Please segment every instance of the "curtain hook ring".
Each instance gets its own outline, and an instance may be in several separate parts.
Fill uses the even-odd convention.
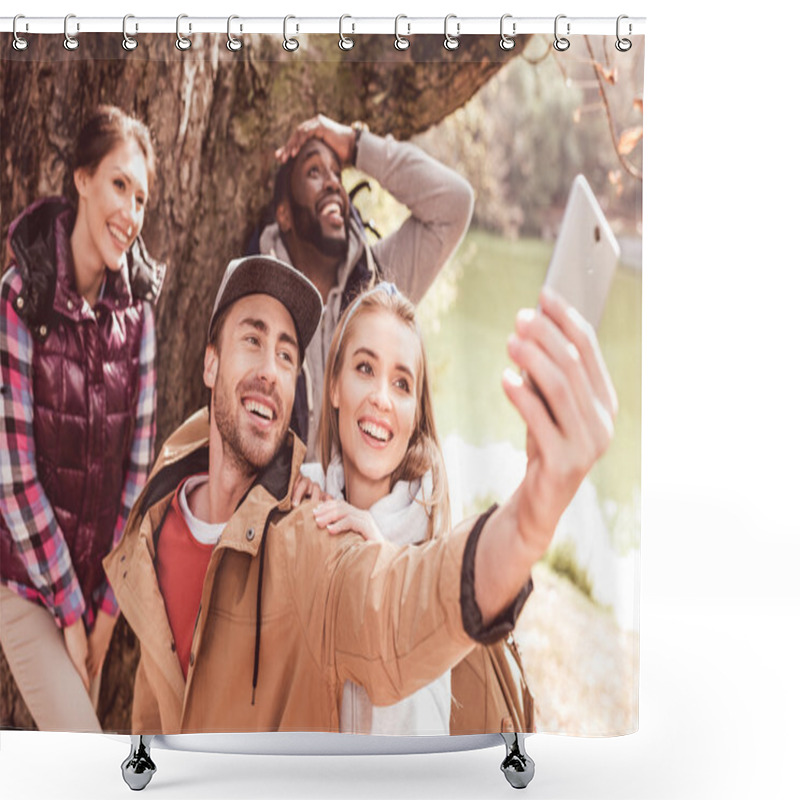
[[[227,34],[228,40],[226,45],[228,50],[232,52],[238,52],[243,46],[243,42],[237,37],[232,34],[231,27],[233,21],[240,18],[236,15],[232,15],[228,17],[227,28]],[[240,24],[240,33],[243,27]]]
[[[460,22],[458,22],[456,14],[449,14],[445,17],[444,28],[445,37],[443,45],[448,51],[453,51],[457,49],[460,43],[458,39],[460,28]],[[456,32],[455,37],[448,32],[448,24],[451,19],[456,19]]]
[[[630,39],[620,37],[620,24],[622,20],[627,20],[630,18],[626,15],[621,15],[617,18],[616,25],[616,39],[615,48],[621,52],[626,52],[630,50],[632,46],[632,43]],[[628,26],[628,34],[630,35],[632,31],[632,27],[629,21]]]
[[[187,14],[179,14],[176,19],[176,48],[182,51],[188,50],[191,46],[191,40],[182,34],[180,29],[181,21],[189,17]],[[192,28],[191,21],[189,24],[189,33],[191,33]]]
[[[511,14],[504,14],[500,20],[500,40],[499,45],[501,49],[507,51],[511,50],[515,47],[516,25]],[[504,24],[507,19],[512,19],[512,32],[510,36],[504,33]]]
[[[558,26],[559,20],[567,18],[568,15],[560,14],[555,17],[554,28],[554,39],[553,46],[557,51],[561,52],[565,51],[569,48],[570,44],[569,40],[565,37],[560,37],[558,31]],[[566,31],[567,37],[570,33],[570,23],[567,22]]]
[[[345,14],[340,17],[339,24],[339,46],[341,50],[348,51],[354,47],[354,40],[349,37],[345,37],[343,31],[343,24],[346,19],[352,20],[353,18],[349,14]],[[353,33],[355,27],[353,23]]]
[[[350,37],[344,35],[344,21],[347,19],[354,19],[348,14],[343,14],[339,19],[339,50],[352,50],[355,43]],[[353,25],[353,32],[355,32],[356,27],[354,22]]]
[[[297,18],[291,15],[287,15],[284,19],[283,30],[284,41],[283,42],[283,48],[289,52],[293,52],[299,48],[299,42],[296,38],[289,37],[287,32],[289,20],[294,20]]]
[[[26,19],[25,15],[19,14],[14,16],[13,21],[13,40],[12,45],[14,49],[20,52],[26,50],[29,44],[27,40],[21,37],[18,32],[18,21],[21,19]],[[28,24],[25,22],[25,30],[28,31]]]
[[[78,39],[70,34],[68,30],[69,20],[76,18],[76,14],[66,14],[64,21],[64,38],[63,47],[69,51],[73,51],[77,49],[79,44]],[[79,31],[79,23],[76,23],[76,32]]]
[[[406,15],[402,14],[395,17],[395,39],[394,46],[399,51],[407,50],[411,44],[409,39],[400,35],[399,30],[399,23],[401,19],[409,19]],[[408,24],[408,33],[410,33],[410,24]]]
[[[123,19],[122,28],[123,39],[122,44],[123,49],[129,52],[134,50],[138,46],[138,42],[134,35],[132,38],[127,32],[127,24],[129,19],[135,19],[134,14],[126,14]],[[135,29],[138,33],[138,23],[135,23]]]

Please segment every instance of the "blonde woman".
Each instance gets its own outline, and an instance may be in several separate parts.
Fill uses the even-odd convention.
[[[446,476],[433,415],[425,352],[416,322],[414,306],[391,284],[381,283],[352,302],[337,326],[326,365],[320,443],[322,464],[304,465],[303,473],[323,487],[328,497],[315,510],[316,524],[334,534],[353,530],[369,541],[384,539],[399,545],[418,545],[449,530],[450,521]],[[347,682],[342,695],[340,730],[345,733],[402,734],[449,734],[451,703],[450,671],[402,702],[386,707],[373,707],[363,688]]]

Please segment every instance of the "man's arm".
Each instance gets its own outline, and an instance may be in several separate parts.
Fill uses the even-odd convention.
[[[356,167],[374,178],[399,201],[409,208],[410,215],[399,229],[377,242],[372,249],[387,278],[395,283],[415,303],[419,302],[441,269],[457,248],[466,233],[472,214],[474,199],[472,188],[464,178],[408,142],[398,142],[392,136],[380,137],[365,131],[360,136],[356,160]]]

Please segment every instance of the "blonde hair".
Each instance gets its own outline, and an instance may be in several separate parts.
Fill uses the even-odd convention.
[[[444,461],[435,425],[425,349],[417,323],[413,304],[396,289],[393,284],[381,283],[372,289],[356,298],[341,318],[334,333],[325,369],[322,412],[320,424],[319,446],[323,468],[326,472],[335,451],[341,451],[338,417],[338,409],[334,408],[331,399],[334,384],[341,374],[344,355],[353,334],[353,323],[366,314],[382,311],[392,313],[402,323],[415,333],[420,347],[420,374],[416,383],[416,415],[414,427],[406,452],[401,462],[391,475],[390,491],[399,480],[411,481],[422,478],[430,469],[432,476],[432,495],[423,499],[430,521],[429,538],[441,535],[450,528],[449,496]]]

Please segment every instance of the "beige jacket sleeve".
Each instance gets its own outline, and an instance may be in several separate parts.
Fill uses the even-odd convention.
[[[334,536],[303,524],[309,513],[298,515],[295,541],[304,536],[307,547],[295,548],[284,574],[293,577],[289,580],[300,625],[308,639],[307,644],[325,675],[339,687],[347,679],[364,687],[374,705],[394,704],[431,682],[463,658],[475,645],[462,626],[460,597],[462,556],[469,531],[468,527],[422,546],[399,548],[386,542],[365,542],[356,534]]]
[[[376,243],[372,249],[386,279],[394,282],[415,304],[421,299],[443,266],[459,245],[468,227],[472,215],[474,196],[471,186],[462,176],[434,159],[412,144],[395,140],[392,136],[380,137],[365,131],[360,136],[356,161],[356,167],[374,178],[399,201],[409,208],[411,215],[398,230]]]

